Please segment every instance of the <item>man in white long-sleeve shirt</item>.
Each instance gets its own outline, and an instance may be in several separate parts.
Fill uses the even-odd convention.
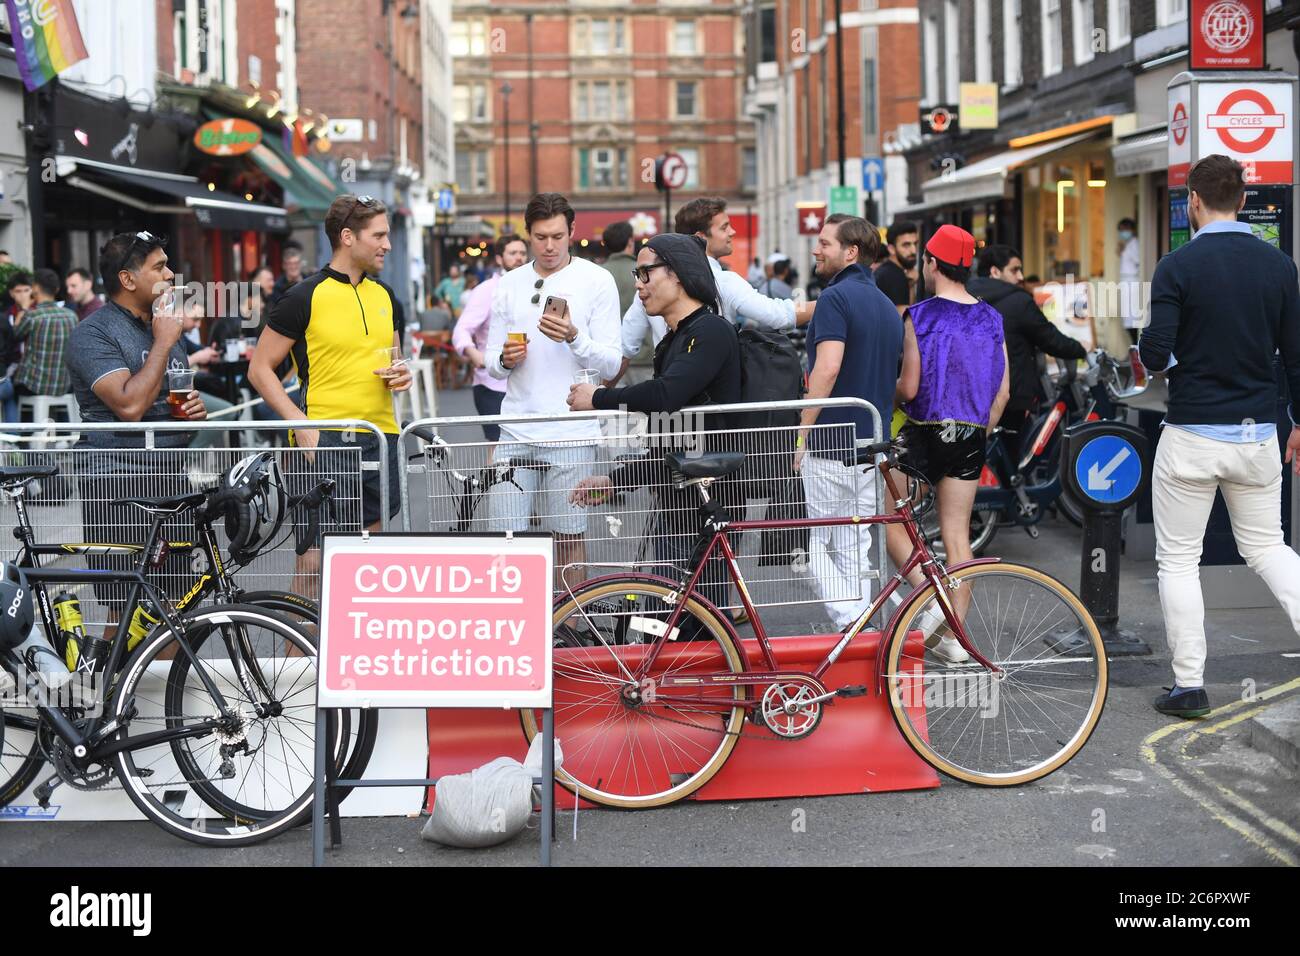
[[[697,235],[705,241],[708,258],[717,288],[723,317],[737,325],[750,325],[775,331],[788,330],[808,323],[816,303],[802,303],[765,296],[758,292],[740,274],[722,269],[719,259],[732,254],[735,231],[726,212],[726,200],[715,197],[701,197],[684,204],[674,218],[674,230],[679,233]],[[661,316],[649,316],[638,298],[623,316],[622,329],[623,368],[639,350],[646,335],[650,334],[656,347],[668,330]]]
[[[586,559],[582,536],[586,529],[586,510],[568,503],[569,492],[592,472],[600,432],[597,421],[575,422],[568,418],[568,393],[579,371],[594,370],[602,380],[614,377],[620,370],[619,299],[614,278],[599,266],[571,254],[575,213],[565,197],[557,193],[542,193],[532,198],[525,210],[525,225],[534,261],[500,277],[494,294],[484,361],[490,376],[506,379],[506,393],[500,410],[503,415],[554,415],[556,421],[503,424],[501,442],[493,453],[499,476],[489,494],[490,527],[495,531],[526,531],[531,514],[536,513],[545,528],[555,534],[557,568]],[[558,317],[542,314],[548,298],[561,299],[567,305]],[[576,584],[582,575],[567,576]]]

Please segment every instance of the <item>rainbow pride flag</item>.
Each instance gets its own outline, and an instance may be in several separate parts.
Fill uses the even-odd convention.
[[[17,63],[27,91],[35,90],[71,66],[88,57],[71,0],[5,0]]]

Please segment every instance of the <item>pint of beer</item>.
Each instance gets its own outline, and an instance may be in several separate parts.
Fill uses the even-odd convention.
[[[190,395],[193,390],[195,373],[193,369],[174,369],[168,370],[168,392],[167,401],[170,407],[170,413],[173,418],[184,420],[188,417],[182,408],[190,399]]]

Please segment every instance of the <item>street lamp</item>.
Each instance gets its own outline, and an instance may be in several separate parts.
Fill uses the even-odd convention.
[[[502,234],[509,233],[510,201],[510,169],[509,146],[509,98],[514,89],[508,81],[500,89],[503,100],[503,136],[504,144],[503,167],[503,197],[504,201]]]

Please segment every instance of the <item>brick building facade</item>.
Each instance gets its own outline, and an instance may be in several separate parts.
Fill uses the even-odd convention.
[[[765,254],[778,249],[790,255],[802,279],[811,276],[810,240],[798,236],[796,202],[827,200],[830,188],[840,183],[836,76],[838,48],[832,0],[753,0],[744,4],[748,44],[746,111],[755,118],[758,149],[758,208],[762,224],[761,251]],[[862,159],[882,156],[896,129],[916,121],[919,88],[917,5],[905,0],[872,0],[842,3],[844,119],[844,184],[863,187]],[[885,162],[885,188],[870,196],[863,194],[860,213],[879,220],[906,201],[906,167],[900,156]]]
[[[753,128],[741,109],[743,49],[739,4],[731,0],[630,0],[568,6],[534,2],[492,4],[477,0],[458,0],[452,5],[458,205],[461,216],[477,216],[499,230],[507,218],[515,229],[522,229],[522,210],[533,191],[559,191],[569,196],[579,213],[576,230],[580,248],[595,254],[600,231],[610,222],[630,217],[643,237],[663,230],[664,200],[653,184],[654,159],[668,149],[683,155],[689,167],[687,184],[670,197],[673,211],[691,197],[708,194],[727,197],[739,231],[738,259],[747,251],[744,208],[749,198],[745,170],[753,170]]]

